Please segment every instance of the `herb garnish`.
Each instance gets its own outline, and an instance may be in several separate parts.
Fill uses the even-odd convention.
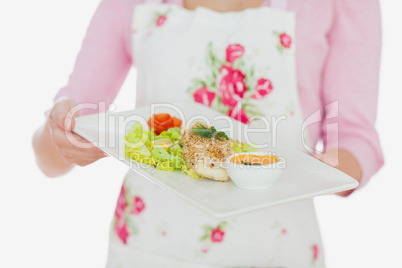
[[[223,138],[227,140],[229,140],[228,136],[222,131],[217,131],[214,126],[207,128],[201,125],[198,125],[192,129],[193,133],[199,136],[205,137],[208,138],[215,138],[221,141],[222,141]]]

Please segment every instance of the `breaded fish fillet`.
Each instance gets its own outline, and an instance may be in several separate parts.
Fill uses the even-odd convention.
[[[222,164],[227,157],[234,153],[232,146],[232,140],[227,140],[225,139],[219,140],[215,138],[208,138],[199,136],[193,133],[192,129],[198,125],[201,125],[207,128],[209,127],[200,121],[192,125],[190,129],[185,130],[182,139],[184,158],[190,168],[194,170],[200,176],[211,179],[221,181],[229,181],[229,176],[225,168],[223,168]]]

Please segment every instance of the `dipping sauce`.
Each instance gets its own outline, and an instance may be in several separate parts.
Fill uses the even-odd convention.
[[[235,164],[252,165],[269,165],[277,162],[280,160],[274,155],[264,155],[244,154],[240,154],[242,155],[237,155],[231,158],[230,161]]]

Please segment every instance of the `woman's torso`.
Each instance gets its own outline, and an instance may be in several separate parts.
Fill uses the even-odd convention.
[[[112,233],[112,244],[127,244],[128,248],[144,250],[193,262],[216,264],[220,267],[243,266],[269,267],[274,266],[291,266],[295,261],[308,268],[312,264],[322,267],[322,254],[318,255],[318,250],[322,248],[313,206],[310,199],[234,217],[222,219],[215,219],[179,199],[171,193],[163,191],[130,171],[125,180],[119,203]],[[253,28],[246,28],[239,32],[242,24],[259,25],[254,16],[260,11],[249,11],[240,24],[221,19],[220,15],[204,10],[194,13],[194,21],[188,18],[193,14],[167,7],[143,17],[142,26],[137,29],[138,17],[133,26],[133,34],[142,36],[134,38],[134,47],[138,73],[138,89],[137,104],[144,105],[154,102],[197,99],[193,91],[185,90],[197,76],[208,77],[204,72],[209,68],[228,69],[250,70],[254,66],[242,66],[231,60],[227,50],[238,49],[238,42],[244,34],[248,35]],[[265,47],[246,42],[244,57],[247,62],[247,55],[254,55],[254,61],[263,64],[256,67],[257,76],[276,72],[275,63],[269,68],[258,57],[270,57],[259,51]],[[288,80],[295,81],[292,77],[282,76],[278,73],[274,77],[281,78],[275,82],[278,87],[290,91],[281,97],[297,98],[297,91]],[[203,61],[204,47],[211,53],[226,54],[226,64],[216,67],[210,59],[206,70]],[[294,50],[283,48],[272,59],[281,65],[283,57],[294,58]],[[194,29],[181,29],[180,18],[186,19],[194,25]],[[174,33],[167,31],[163,33],[166,20],[170,23],[177,23]],[[208,31],[207,40],[199,39],[196,33],[204,32],[209,27],[219,28]],[[274,31],[269,31],[269,38],[279,41],[279,34]],[[271,99],[279,102],[278,111],[284,111],[284,103],[280,102],[281,98],[276,97]],[[222,104],[229,106],[234,99],[230,97],[225,99],[222,95]],[[271,14],[281,19],[283,14],[264,10],[262,14]],[[286,59],[281,70],[293,77],[293,70],[287,71]],[[176,11],[180,16],[179,20],[169,19]],[[258,35],[265,32],[263,28],[254,32]],[[299,107],[295,104],[295,112],[299,114]],[[218,87],[213,81],[206,84]],[[219,30],[222,26],[223,40]],[[202,30],[195,27],[207,27]],[[194,45],[194,51],[188,51]],[[247,73],[251,77],[254,71]],[[233,254],[238,251],[245,254]],[[264,110],[265,104],[259,107]],[[211,25],[207,25],[212,17]],[[254,48],[257,52],[250,53]],[[192,57],[192,52],[198,56]]]

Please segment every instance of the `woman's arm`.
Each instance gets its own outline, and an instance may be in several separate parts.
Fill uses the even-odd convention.
[[[89,26],[80,51],[77,57],[73,72],[70,76],[68,83],[65,87],[61,89],[55,97],[55,102],[61,97],[66,96],[76,101],[78,104],[89,103],[98,105],[101,102],[105,102],[107,108],[110,103],[115,99],[129,71],[132,64],[131,41],[130,37],[131,17],[133,12],[134,4],[139,0],[102,0],[93,17]],[[99,111],[98,109],[86,109],[81,111],[81,114],[95,113]]]
[[[338,115],[338,118],[326,119],[323,125],[324,141],[327,155],[337,157],[339,161],[339,169],[350,175],[360,182],[360,187],[367,183],[368,179],[379,170],[383,163],[383,155],[375,126],[377,107],[381,45],[381,25],[380,12],[378,0],[334,0],[335,13],[333,26],[328,35],[328,40],[330,49],[325,70],[323,76],[323,101],[325,105],[338,101],[338,105],[329,105],[325,114]],[[338,130],[327,130],[326,125],[338,122]],[[346,196],[352,192],[348,191],[340,194]]]
[[[55,104],[46,121],[35,133],[32,141],[37,163],[43,173],[51,177],[63,175],[76,165],[87,165],[105,156],[98,148],[87,149],[79,148],[69,142],[66,135],[71,135],[80,141],[86,141],[72,133],[75,115],[69,114],[70,109],[76,104],[83,105],[87,103],[95,105],[96,109],[82,109],[79,114],[85,114],[105,111],[99,104],[103,102],[106,109],[116,96],[128,73],[132,62],[131,54],[130,27],[134,5],[141,1],[133,0],[103,0],[100,4],[90,23],[88,30],[67,85],[59,91],[55,98]],[[68,126],[65,121],[72,121]]]

